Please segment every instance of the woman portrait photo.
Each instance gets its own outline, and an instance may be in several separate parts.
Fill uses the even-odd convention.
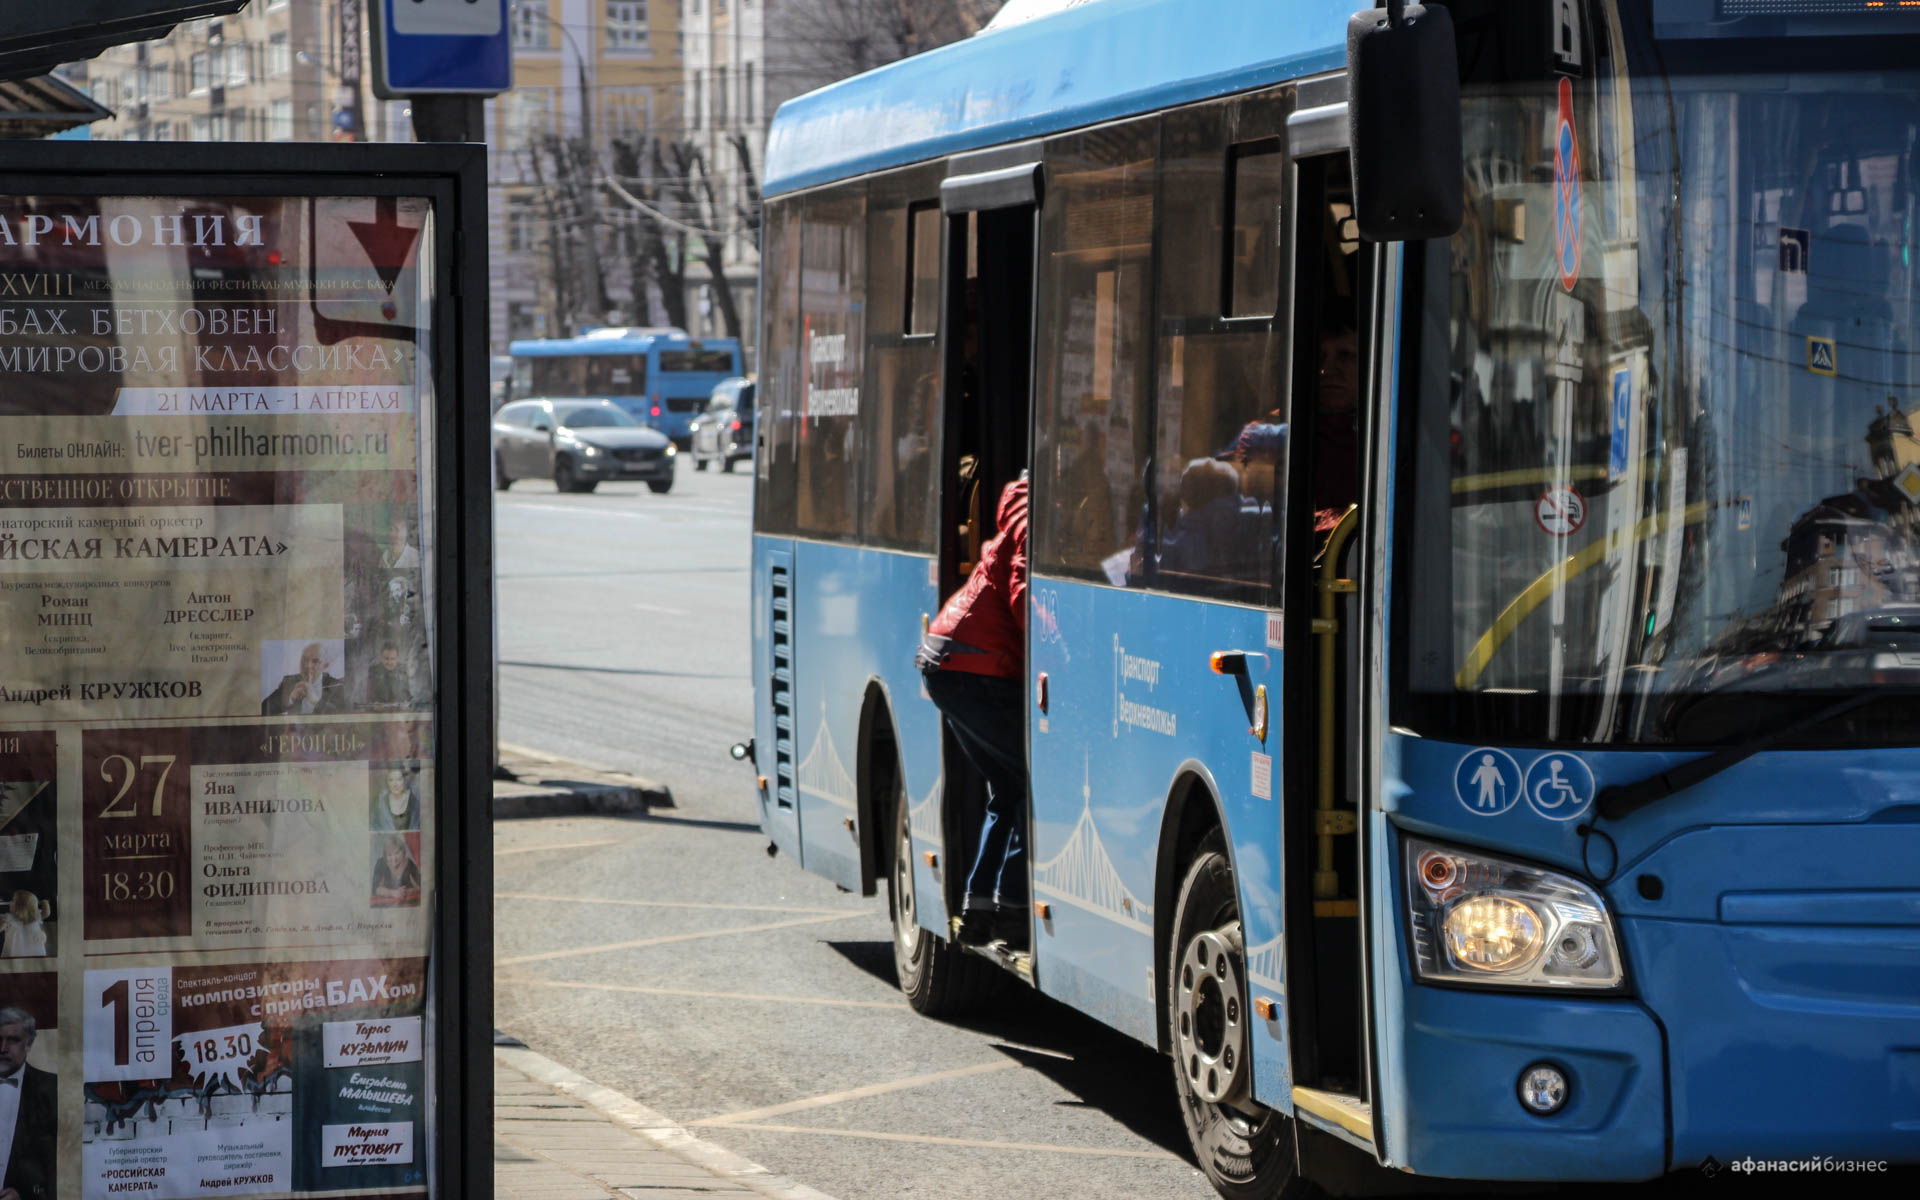
[[[371,902],[375,907],[419,905],[422,883],[416,856],[418,836],[392,833],[375,838],[376,856],[372,873]]]

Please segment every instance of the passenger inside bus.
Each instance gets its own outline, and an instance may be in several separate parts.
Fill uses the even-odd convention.
[[[1321,342],[1317,402],[1314,421],[1314,461],[1311,481],[1316,533],[1330,533],[1347,509],[1359,500],[1357,410],[1358,378],[1358,340],[1351,318],[1337,303],[1329,308]]]

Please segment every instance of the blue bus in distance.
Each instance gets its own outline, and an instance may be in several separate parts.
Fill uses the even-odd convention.
[[[1224,1196],[1293,1198],[1318,1181],[1345,1195],[1414,1175],[1465,1180],[1635,1181],[1747,1162],[1866,1173],[1920,1160],[1920,48],[1920,7],[1858,0],[1452,0],[1417,12],[1447,60],[1408,87],[1457,74],[1461,152],[1457,233],[1376,242],[1378,93],[1350,78],[1346,39],[1356,0],[1037,0],[975,36],[789,101],[767,145],[753,560],[756,801],[769,838],[802,868],[890,902],[898,980],[916,1011],[955,1014],[1014,978],[1164,1052],[1196,1160]],[[1031,482],[1024,711],[1030,936],[962,946],[955,924],[981,821],[981,790],[922,687],[914,647],[993,533],[995,498],[1025,471]]]
[[[611,400],[646,425],[669,435],[683,451],[691,447],[690,424],[705,406],[715,384],[744,372],[738,338],[692,338],[678,328],[602,327],[571,338],[513,341],[509,348],[513,362],[510,398],[594,398]]]

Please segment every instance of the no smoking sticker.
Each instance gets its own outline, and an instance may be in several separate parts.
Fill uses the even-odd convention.
[[[1536,502],[1535,520],[1543,531],[1554,536],[1565,537],[1577,532],[1584,524],[1587,514],[1584,500],[1573,488],[1566,486],[1555,486],[1544,491]]]

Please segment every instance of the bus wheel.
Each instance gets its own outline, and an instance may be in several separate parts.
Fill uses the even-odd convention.
[[[1289,1200],[1312,1192],[1299,1171],[1297,1147],[1290,1117],[1257,1103],[1251,1096],[1250,1019],[1244,980],[1244,953],[1235,887],[1222,835],[1216,830],[1202,843],[1182,885],[1177,907],[1166,994],[1170,1038],[1178,1096],[1190,1141],[1201,1166],[1219,1193],[1234,1200]]]
[[[976,1005],[995,982],[996,971],[983,960],[968,957],[959,947],[918,924],[911,832],[904,779],[896,769],[893,802],[893,832],[888,885],[895,967],[900,986],[916,1013],[937,1018],[961,1014]]]

